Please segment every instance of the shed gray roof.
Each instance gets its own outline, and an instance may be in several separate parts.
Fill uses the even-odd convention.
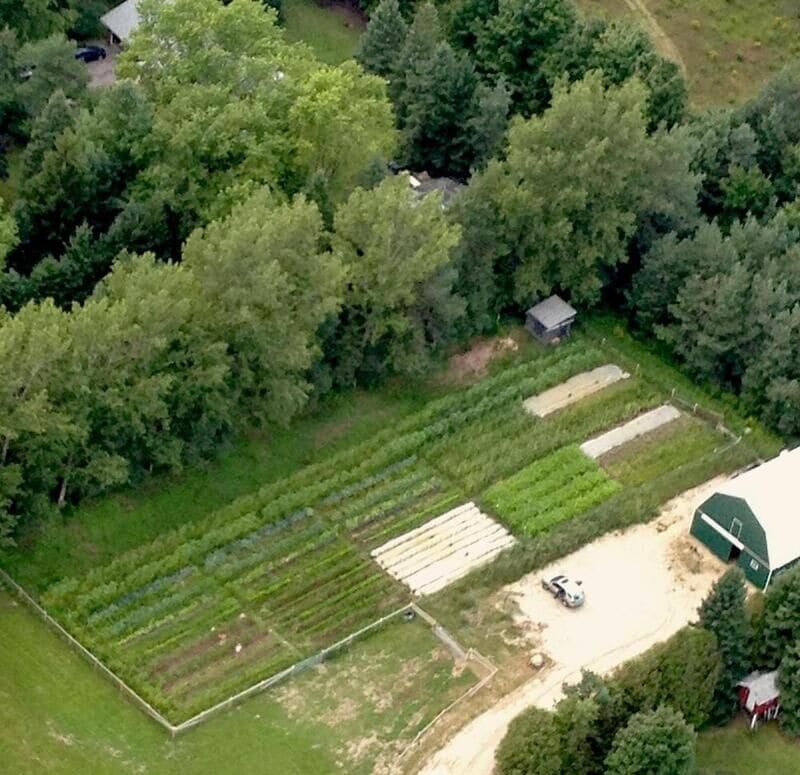
[[[110,10],[101,17],[101,22],[121,41],[126,42],[139,26],[140,19],[138,9],[138,0],[124,0],[126,1]]]
[[[574,319],[578,312],[570,305],[557,295],[553,295],[528,309],[527,314],[538,320],[545,329],[550,329],[555,328]]]
[[[744,500],[764,530],[769,556],[770,568],[778,569],[800,556],[800,516],[797,505],[800,500],[800,447],[793,450],[781,452],[778,456],[722,484],[716,492]]]

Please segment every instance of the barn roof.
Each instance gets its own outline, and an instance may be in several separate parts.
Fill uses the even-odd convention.
[[[745,704],[746,709],[751,712],[758,706],[770,702],[779,696],[779,690],[776,683],[777,675],[777,670],[764,673],[755,672],[740,681],[736,686],[748,688],[748,695]]]
[[[528,309],[527,314],[538,320],[541,325],[546,329],[555,328],[574,319],[577,314],[575,309],[557,295],[553,295]]]
[[[771,460],[724,483],[716,492],[744,500],[764,530],[767,543],[770,568],[777,569],[800,557],[800,460],[800,447],[790,451],[785,451]]]
[[[138,4],[139,0],[124,0],[126,1],[110,10],[101,17],[101,22],[121,41],[126,42],[137,28],[140,20],[138,9]]]

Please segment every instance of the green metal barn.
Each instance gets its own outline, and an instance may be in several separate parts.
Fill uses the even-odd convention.
[[[696,510],[690,532],[725,562],[735,561],[743,570],[750,581],[765,590],[774,576],[794,564],[800,557],[800,448],[790,451],[785,451],[775,458],[726,482]]]

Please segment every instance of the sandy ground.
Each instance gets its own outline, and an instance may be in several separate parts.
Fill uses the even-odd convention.
[[[579,680],[582,667],[602,674],[662,641],[696,617],[696,609],[725,566],[687,534],[695,508],[726,479],[721,476],[668,502],[656,520],[600,539],[540,571],[525,577],[506,589],[518,605],[517,619],[529,634],[532,651],[544,651],[554,663],[540,676],[530,680],[463,728],[419,770],[426,775],[488,775],[494,768],[494,753],[512,719],[531,704],[548,709],[560,699],[562,683]],[[586,604],[579,610],[566,610],[541,588],[540,578],[560,571],[582,581],[586,594]]]
[[[602,434],[582,444],[580,448],[588,456],[595,459],[628,442],[679,418],[681,414],[676,408],[668,404],[664,404]]]
[[[527,399],[522,403],[525,410],[536,416],[543,417],[577,402],[590,395],[622,379],[626,379],[631,376],[613,364],[608,364],[589,371],[577,374],[564,382],[537,395]]]

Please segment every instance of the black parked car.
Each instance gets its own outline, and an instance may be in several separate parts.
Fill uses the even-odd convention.
[[[106,51],[104,48],[97,46],[85,46],[77,49],[74,57],[87,63],[106,58]]]

